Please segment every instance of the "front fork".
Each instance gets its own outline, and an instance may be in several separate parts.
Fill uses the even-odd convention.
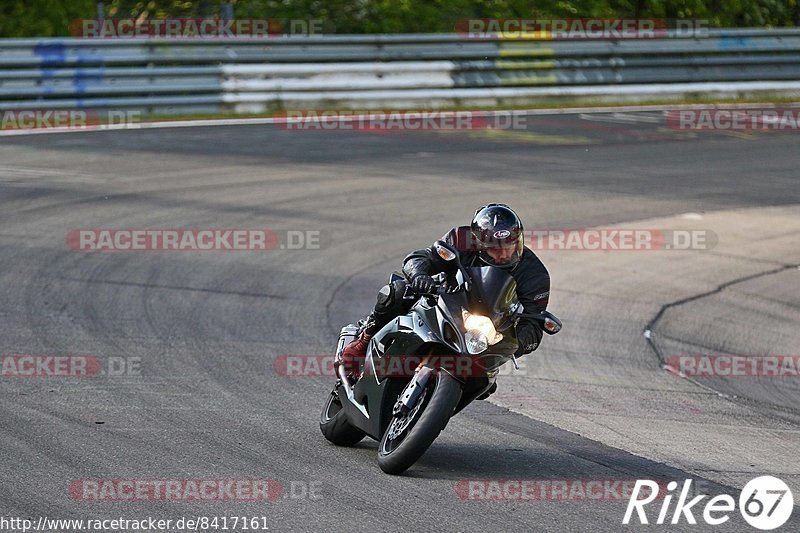
[[[415,405],[435,370],[427,366],[420,366],[411,380],[406,386],[398,398],[393,408],[392,413],[393,417],[401,417],[407,415]]]
[[[430,358],[425,358],[416,369],[414,376],[404,389],[393,406],[392,415],[395,417],[404,416],[415,406],[417,401],[425,388],[429,380],[434,374],[435,370],[428,365]],[[487,371],[486,376],[490,381],[498,375],[498,369]],[[490,388],[491,392],[485,391],[483,396],[479,395],[478,399],[484,399],[493,393],[496,388],[496,382]],[[511,359],[516,369],[519,370],[516,356],[512,354]],[[462,381],[455,376],[451,376],[459,381]]]

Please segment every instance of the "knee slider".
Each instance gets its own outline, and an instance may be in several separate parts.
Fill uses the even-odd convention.
[[[405,291],[406,286],[406,282],[402,280],[398,280],[381,288],[378,294],[375,309],[376,313],[382,313],[399,312],[402,308],[402,297]]]
[[[376,310],[382,310],[386,308],[391,302],[393,298],[393,285],[384,285],[380,290],[377,297]]]

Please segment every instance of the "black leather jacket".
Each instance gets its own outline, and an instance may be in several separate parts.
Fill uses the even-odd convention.
[[[521,259],[510,272],[516,283],[517,297],[527,313],[545,311],[549,300],[550,278],[547,269],[533,251],[525,247]],[[433,275],[442,272],[452,274],[456,267],[453,263],[442,260],[432,246],[411,253],[404,259],[403,272],[410,280],[420,274]],[[451,230],[441,238],[459,250],[462,264],[467,267],[486,265],[480,260],[478,252],[471,244],[470,229],[467,225],[451,229]],[[518,323],[517,328],[532,328],[535,334],[536,340],[533,350],[537,348],[541,340],[542,331],[537,322],[524,318]]]

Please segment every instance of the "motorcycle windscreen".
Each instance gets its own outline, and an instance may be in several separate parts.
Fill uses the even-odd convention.
[[[486,316],[491,319],[498,331],[506,329],[512,325],[514,315],[520,304],[516,292],[516,283],[513,277],[504,270],[496,267],[488,266],[467,268],[472,280],[470,295],[470,312]]]

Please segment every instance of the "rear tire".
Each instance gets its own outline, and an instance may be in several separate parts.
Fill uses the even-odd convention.
[[[402,473],[415,463],[431,445],[445,426],[452,415],[461,397],[462,389],[460,383],[444,372],[439,372],[429,380],[425,394],[418,400],[423,403],[406,428],[392,439],[392,431],[399,422],[397,418],[393,418],[380,442],[378,452],[378,464],[385,473],[395,475]]]
[[[330,394],[321,414],[320,423],[320,430],[327,440],[338,446],[351,446],[362,440],[366,434],[362,431],[349,423],[346,417],[340,400],[335,390]]]

